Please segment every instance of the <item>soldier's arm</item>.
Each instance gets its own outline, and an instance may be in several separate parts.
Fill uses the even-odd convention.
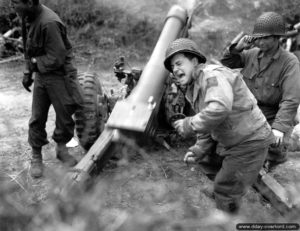
[[[245,34],[242,38],[237,41],[232,43],[228,48],[226,48],[225,52],[221,60],[220,60],[223,65],[228,67],[231,68],[243,68],[245,63],[245,50],[247,50],[254,46],[254,41],[253,37],[246,35]]]
[[[291,126],[293,126],[294,120],[300,101],[300,68],[298,60],[296,59],[291,60],[285,65],[285,69],[283,70],[284,76],[280,87],[282,87],[282,92],[283,92],[281,101],[279,105],[279,109],[277,113],[274,121],[272,125],[272,128],[276,129],[285,133],[288,131]]]
[[[203,134],[204,133],[199,134],[199,132],[196,137],[197,137],[196,143],[187,150],[195,154],[196,158],[201,158],[204,156],[214,152],[216,148],[216,141],[212,139],[211,135],[209,133]]]
[[[44,43],[44,48],[45,54],[40,56],[35,57],[37,61],[37,65],[39,72],[44,73],[59,69],[64,63],[67,52],[62,36],[61,30],[63,29],[61,25],[59,23],[55,22],[51,22],[46,24],[46,25],[42,30],[42,35]]]
[[[199,113],[194,116],[185,118],[184,121],[184,131],[186,131],[186,134],[199,133],[209,133],[220,124],[224,121],[232,109],[233,101],[233,92],[232,88],[230,84],[226,79],[221,76],[219,77],[214,76],[207,78],[203,90],[206,92],[204,101],[206,106]]]
[[[233,44],[226,49],[223,56],[220,61],[223,65],[233,69],[236,68],[243,68],[244,66],[243,58],[242,56],[243,52],[235,48],[237,44],[235,44],[237,43]]]

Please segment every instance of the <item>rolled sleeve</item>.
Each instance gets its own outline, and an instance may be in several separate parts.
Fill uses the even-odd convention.
[[[198,157],[203,157],[203,155],[208,155],[214,151],[215,151],[216,147],[216,141],[213,140],[210,134],[206,133],[208,134],[197,134],[197,140],[195,144],[188,149],[188,150],[192,152]]]
[[[226,49],[223,56],[220,61],[223,65],[228,67],[231,68],[242,68],[244,67],[243,56],[242,58],[243,52],[236,51],[235,46],[238,44],[233,44],[228,48]]]

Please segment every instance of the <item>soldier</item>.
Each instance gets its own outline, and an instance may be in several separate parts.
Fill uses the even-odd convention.
[[[197,115],[175,121],[174,126],[178,133],[186,137],[190,135],[197,135],[197,141],[195,145],[189,149],[184,158],[184,162],[191,163],[196,162],[208,156],[213,157],[215,141],[219,142],[224,148],[220,154],[223,158],[222,165],[217,174],[214,181],[214,195],[217,207],[225,211],[233,213],[237,212],[240,206],[241,199],[248,187],[252,185],[256,178],[262,166],[266,156],[268,147],[273,141],[271,129],[262,113],[258,107],[256,100],[247,87],[239,73],[235,73],[228,68],[218,65],[205,65],[206,58],[198,49],[196,44],[191,40],[182,38],[174,41],[167,49],[164,64],[167,69],[172,72],[179,85],[186,88],[185,96],[187,100],[192,106]]]
[[[272,128],[272,131],[276,139],[276,143],[270,146],[267,159],[266,166],[267,170],[271,170],[279,164],[287,160],[287,141],[291,129],[294,124],[294,120],[300,100],[300,74],[299,61],[296,56],[280,47],[280,36],[285,35],[285,24],[283,18],[278,14],[274,12],[267,12],[259,16],[255,23],[252,36],[245,36],[236,44],[231,45],[224,55],[221,61],[223,65],[233,68],[242,68],[241,72],[247,85],[258,101],[258,105],[264,114]],[[254,45],[255,47],[248,49]]]
[[[68,166],[74,166],[77,162],[75,158],[69,154],[66,144],[73,137],[74,131],[74,122],[71,116],[79,106],[82,105],[82,97],[77,79],[77,70],[72,64],[71,45],[67,37],[66,29],[60,18],[50,9],[39,3],[39,0],[12,0],[9,2],[23,22],[23,36],[26,66],[22,83],[25,89],[29,91],[33,81],[32,75],[35,73],[32,103],[32,114],[29,123],[29,134],[28,141],[32,149],[31,167],[30,170],[31,176],[36,178],[41,177],[43,173],[42,152],[42,146],[48,144],[47,134],[45,129],[50,106],[53,105],[56,115],[56,126],[52,137],[56,144],[56,157]]]

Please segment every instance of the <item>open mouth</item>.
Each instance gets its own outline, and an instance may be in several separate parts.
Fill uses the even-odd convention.
[[[182,73],[178,75],[177,75],[179,79],[183,78],[185,75],[186,74]]]

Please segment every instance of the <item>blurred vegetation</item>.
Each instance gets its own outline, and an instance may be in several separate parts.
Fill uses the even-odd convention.
[[[99,62],[105,69],[111,67],[115,59],[120,55],[128,56],[135,61],[146,62],[156,42],[163,24],[163,16],[158,20],[155,15],[151,17],[151,13],[148,12],[144,2],[142,1],[143,17],[139,11],[133,12],[126,8],[136,8],[134,1],[123,1],[123,8],[121,3],[111,3],[105,0],[88,0],[84,2],[77,0],[41,0],[41,2],[55,11],[67,25],[74,46],[79,56],[94,55],[100,58]],[[287,18],[293,18],[295,14],[300,13],[299,4],[297,0],[257,0],[253,1],[243,0],[197,0],[203,3],[202,7],[198,8],[195,14],[194,27],[192,37],[197,42],[204,53],[210,58],[219,58],[225,46],[241,31],[251,33],[254,22],[257,16],[264,11],[275,11]],[[7,31],[13,24],[10,19],[14,18],[14,15],[9,7],[9,0],[2,0],[0,3],[0,23],[1,33]],[[163,8],[166,14],[172,2],[163,1],[156,1],[148,5],[158,5],[158,7]]]
[[[110,4],[110,5],[105,4],[101,1],[92,0],[88,0],[84,2],[77,0],[65,0],[63,1],[57,0],[40,1],[53,10],[62,18],[63,22],[67,25],[70,37],[79,56],[83,53],[86,54],[88,50],[93,50],[93,55],[98,52],[102,52],[102,56],[107,56],[101,60],[108,63],[107,65],[103,64],[104,67],[107,66],[111,67],[117,56],[112,53],[124,54],[133,56],[137,60],[147,58],[151,52],[159,35],[163,21],[159,24],[155,23],[147,17],[138,17],[127,12],[122,7]],[[9,6],[9,0],[1,0],[0,5],[0,23],[1,33],[5,32],[13,26],[9,18],[14,19],[16,15]]]
[[[0,3],[0,33],[2,34],[4,33],[13,27],[13,22],[12,22],[16,15],[15,14],[11,9],[9,4],[9,0],[1,0]]]
[[[74,42],[76,48],[76,44],[88,44],[94,47],[107,56],[106,59],[102,59],[102,62],[109,62],[108,66],[113,65],[113,59],[117,56],[112,53],[118,49],[120,53],[126,53],[126,49],[134,53],[134,57],[141,58],[150,53],[158,37],[159,33],[158,27],[147,17],[139,18],[134,15],[129,14],[125,9],[119,6],[105,4],[101,1],[89,0],[83,4],[82,1],[76,0],[67,0],[63,1],[55,0],[45,1],[45,4],[57,12],[68,26],[70,33],[75,41]],[[104,52],[108,50],[108,54]]]
[[[45,177],[41,180],[32,179],[29,175],[28,170],[15,165],[16,174],[10,173],[0,176],[0,223],[1,231],[116,231],[234,231],[236,223],[255,222],[261,223],[265,222],[272,223],[298,222],[299,216],[298,211],[283,217],[264,203],[259,195],[253,192],[246,195],[243,200],[244,205],[239,216],[231,216],[215,210],[213,200],[200,192],[206,185],[212,183],[198,170],[189,171],[189,167],[180,164],[182,157],[177,154],[172,154],[149,146],[146,152],[131,143],[118,153],[121,158],[109,164],[102,173],[101,177],[94,179],[89,186],[79,183],[71,187],[67,186],[66,170],[57,163],[55,168],[47,166],[45,170]],[[187,148],[180,142],[176,141],[179,150]],[[179,165],[170,165],[171,162]],[[2,172],[6,169],[3,165]]]
[[[55,11],[67,25],[75,48],[82,47],[82,44],[92,46],[91,50],[97,50],[107,57],[100,60],[108,63],[106,66],[112,65],[114,56],[112,53],[126,54],[137,60],[142,59],[143,62],[148,58],[156,42],[163,24],[163,20],[159,21],[153,17],[149,16],[152,13],[147,12],[144,17],[137,13],[133,13],[119,4],[108,4],[109,1],[101,0],[88,0],[84,2],[77,0],[41,0],[41,2]],[[208,57],[220,57],[223,49],[240,31],[251,32],[256,17],[264,11],[275,11],[292,20],[295,14],[300,14],[299,3],[295,0],[257,0],[253,1],[243,0],[197,0],[203,3],[202,7],[197,9],[193,26],[196,27],[195,32],[192,36],[200,45],[200,47]],[[8,28],[13,26],[11,19],[15,16],[9,7],[9,0],[2,0],[0,3],[0,23],[1,33],[5,32]],[[159,4],[159,7],[164,7],[166,12],[169,8],[170,3],[166,1],[158,1],[154,4]],[[134,8],[134,1],[127,1],[126,7],[130,7]],[[220,23],[217,25],[210,24],[217,21],[211,17],[220,18]]]
[[[252,1],[244,0],[203,0],[203,7],[200,7],[195,14],[195,18],[192,30],[192,37],[199,45],[201,49],[207,57],[217,59],[221,58],[224,49],[239,32],[243,31],[247,34],[251,34],[257,17],[263,12],[274,11],[282,15],[287,19],[293,19],[296,14],[300,14],[300,3],[296,0],[289,0],[285,1],[281,0],[256,0]]]

